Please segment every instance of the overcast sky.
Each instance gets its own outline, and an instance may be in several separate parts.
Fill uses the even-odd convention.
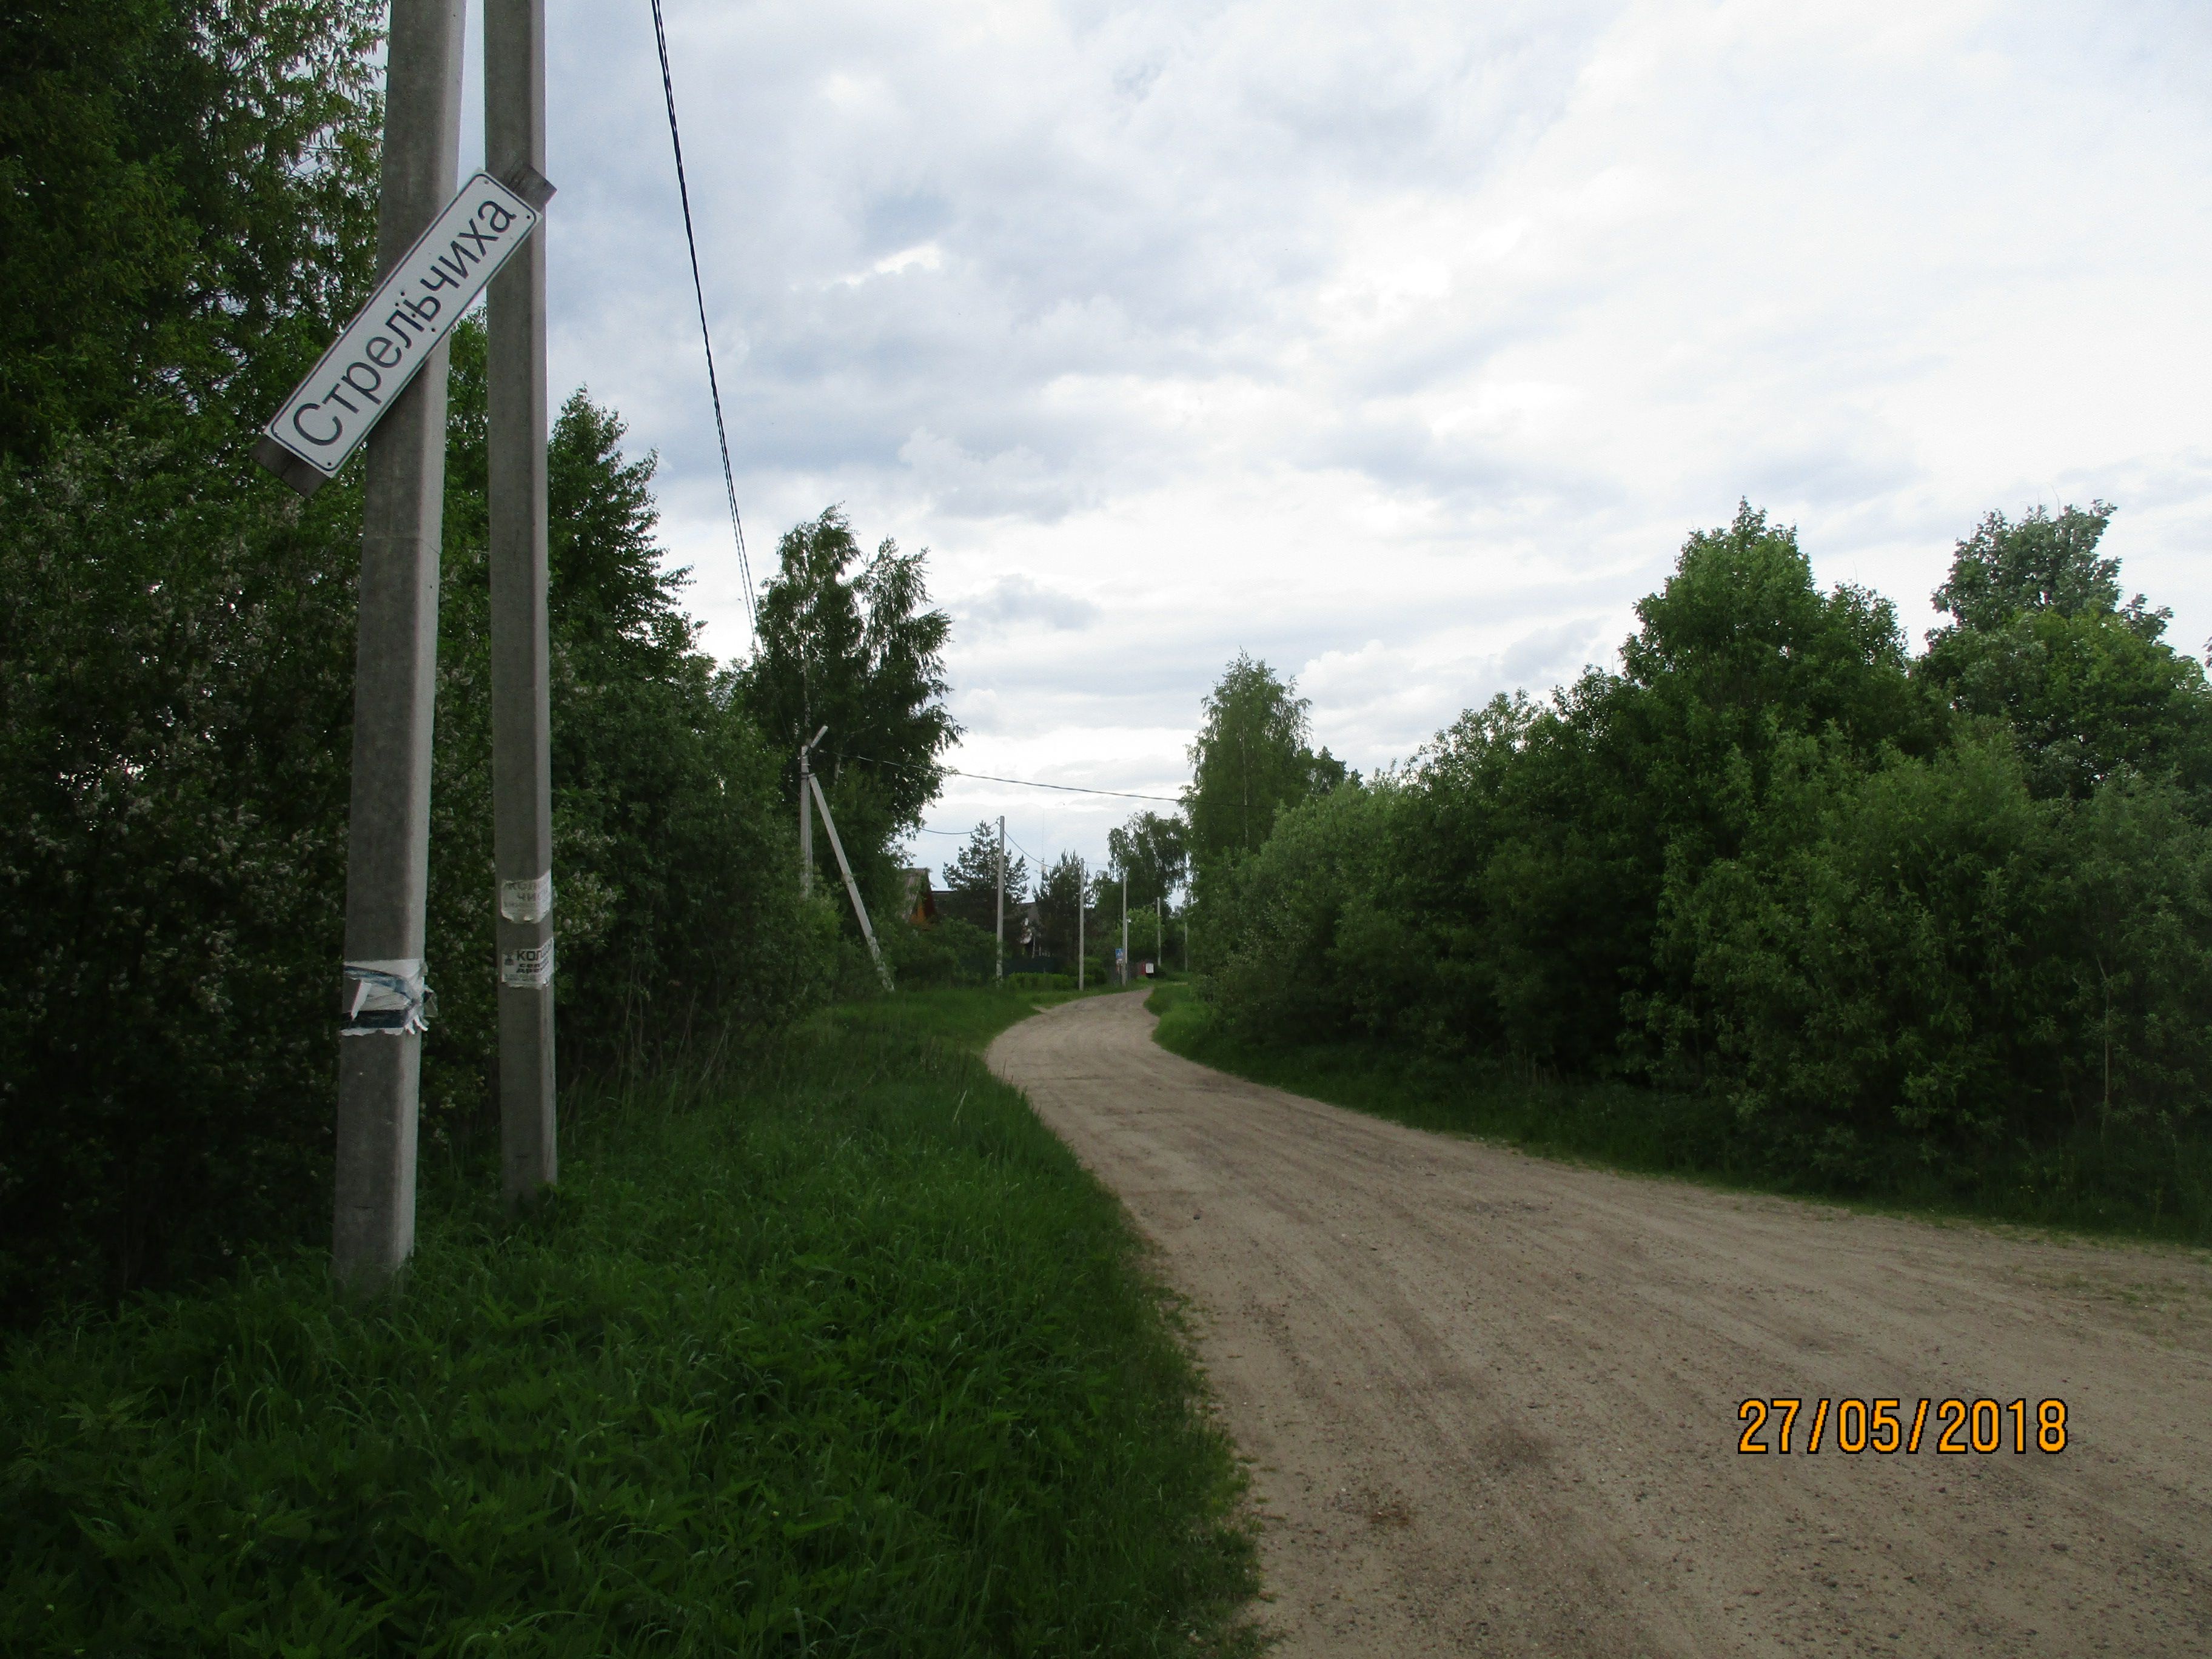
[[[1240,647],[1297,678],[1320,741],[1363,769],[1407,756],[1462,708],[1516,685],[1540,691],[1613,653],[1690,529],[1724,523],[1741,496],[1796,527],[1823,582],[1860,581],[1895,599],[1917,646],[1954,543],[1984,511],[2106,498],[2121,509],[2106,543],[2193,653],[2212,635],[2212,6],[2139,0],[1584,3],[861,4],[664,1],[738,489],[757,576],[789,526],[842,502],[862,539],[929,548],[932,591],[956,623],[950,662],[963,769],[1172,795],[1204,692]],[[664,534],[718,656],[747,648],[647,5],[551,8],[552,364],[556,395],[584,383],[660,453]],[[955,782],[929,819],[944,831],[999,813],[1032,854],[1103,853],[1105,829],[1137,804]],[[923,836],[916,857],[939,867],[957,842]]]

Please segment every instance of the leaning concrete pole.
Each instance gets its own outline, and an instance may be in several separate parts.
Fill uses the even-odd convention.
[[[372,1285],[389,1279],[404,1264],[413,1245],[420,1042],[425,1018],[423,966],[428,818],[447,402],[447,349],[441,343],[368,439],[352,763],[332,1263],[340,1279]],[[446,204],[457,185],[464,0],[392,0],[386,86],[386,117],[378,235],[380,270],[389,270]]]
[[[546,315],[547,228],[542,222],[489,285],[488,483],[495,864],[498,889],[498,1041],[503,1200],[512,1208],[557,1181],[550,756]],[[544,0],[484,0],[486,169],[542,210],[546,206]]]

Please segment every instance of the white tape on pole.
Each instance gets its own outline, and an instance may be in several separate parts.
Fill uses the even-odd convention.
[[[303,495],[310,495],[338,471],[504,263],[540,223],[541,212],[520,194],[485,173],[471,177],[397,265],[270,422],[254,453],[258,461]]]

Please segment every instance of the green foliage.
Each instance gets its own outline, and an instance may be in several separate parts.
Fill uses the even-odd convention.
[[[1073,988],[1015,982],[1066,977],[1061,975],[1009,975],[1006,983],[907,992],[837,1006],[817,1017],[814,1028],[886,1035],[896,1034],[918,1040],[941,1042],[981,1055],[998,1035],[1039,1010],[1072,999],[1060,993]]]
[[[339,955],[358,486],[344,478],[305,505],[244,462],[254,425],[314,356],[368,280],[374,254],[376,6],[264,0],[90,0],[12,8],[0,21],[0,934],[13,966],[0,987],[0,1323],[63,1297],[100,1296],[228,1263],[253,1240],[290,1236],[327,1191],[334,965]]]
[[[993,981],[996,955],[995,934],[956,915],[941,913],[933,923],[919,927],[902,920],[878,928],[879,939],[899,989],[985,985]]]
[[[305,504],[270,482],[246,489],[145,439],[68,440],[42,467],[0,472],[0,933],[20,966],[0,994],[0,1314],[17,1321],[61,1297],[100,1298],[228,1266],[249,1246],[317,1235],[327,1225],[336,967],[341,956],[359,507],[358,480],[344,477]],[[774,757],[702,653],[653,539],[652,459],[623,460],[619,422],[578,394],[556,421],[551,447],[554,776],[562,1065],[598,1067],[774,1026],[826,994],[836,970],[834,915],[799,898]],[[482,326],[469,322],[454,337],[428,958],[441,1006],[424,1051],[425,1129],[433,1142],[489,1129],[495,1043]]]
[[[1116,869],[1127,874],[1132,896],[1164,907],[1188,878],[1189,859],[1186,826],[1179,815],[1161,815],[1146,809],[1133,814],[1127,823],[1109,831],[1109,854]]]
[[[1199,960],[1224,1043],[1385,1042],[1449,1065],[1491,1066],[1528,1088],[1619,1079],[1692,1101],[1705,1165],[1796,1175],[1835,1190],[1962,1189],[2045,1158],[2111,1174],[2193,1156],[2212,1060],[2199,1012],[2212,985],[2212,840],[2206,839],[2203,673],[2161,642],[2161,614],[2119,601],[2116,565],[2092,556],[2106,511],[1984,521],[1938,596],[1959,619],[1910,660],[1887,602],[1850,586],[1821,594],[1793,534],[1745,507],[1729,526],[1691,536],[1666,586],[1643,602],[1618,675],[1593,669],[1545,703],[1499,696],[1443,732],[1409,771],[1285,807],[1255,853],[1201,891]]]
[[[203,1296],[161,1297],[14,1346],[0,1389],[0,1648],[10,1653],[423,1655],[1184,1653],[1246,1648],[1233,1610],[1253,1587],[1252,1543],[1235,1516],[1240,1477],[1112,1198],[971,1054],[1028,1002],[973,992],[958,1000],[893,999],[763,1050],[734,1081],[661,1082],[578,1103],[559,1195],[522,1224],[500,1222],[487,1195],[430,1204],[404,1297],[353,1303],[331,1289],[319,1258],[278,1260]]]
[[[2194,1013],[2212,988],[2212,835],[2190,819],[2171,788],[2133,781],[2103,790],[2080,811],[2033,799],[2010,744],[1982,738],[1926,762],[1904,759],[1863,775],[1808,766],[1802,794],[1749,855],[1715,865],[1669,913],[1660,948],[1688,962],[1695,1002],[1653,1001],[1682,1074],[1719,1088],[1745,1121],[1808,1164],[1856,1177],[1894,1150],[1930,1164],[1953,1158],[1970,1164],[2012,1143],[2051,1144],[2078,1130],[2148,1129],[2166,1139],[2192,1113],[2212,1066],[2212,1034]]]
[[[1540,1153],[1723,1185],[1841,1199],[1939,1215],[1972,1217],[2212,1246],[2212,1145],[2201,1136],[2103,1133],[2085,1125],[2050,1143],[2001,1145],[1971,1160],[1895,1158],[1870,1178],[1806,1161],[1744,1132],[1728,1101],[1718,1091],[1655,1088],[1612,1079],[1536,1078],[1488,1055],[1454,1055],[1407,1043],[1361,1038],[1257,1040],[1239,1035],[1188,985],[1171,983],[1155,989],[1146,1006],[1160,1015],[1154,1039],[1171,1052],[1239,1076],[1431,1132],[1473,1134]]]
[[[1188,858],[1201,869],[1248,855],[1263,842],[1281,810],[1332,788],[1346,776],[1344,768],[1324,750],[1317,756],[1309,748],[1308,701],[1295,696],[1295,684],[1279,678],[1267,665],[1241,652],[1205,700],[1200,728],[1188,750],[1194,774],[1184,803]]]
[[[697,639],[680,602],[687,573],[663,569],[652,485],[656,457],[624,458],[622,421],[578,391],[556,416],[549,440],[549,584],[559,1034],[564,1066],[632,1065],[733,1031],[765,1030],[823,998],[836,977],[836,912],[797,893],[796,854],[773,755]],[[441,1013],[425,1044],[425,1098],[441,1133],[488,1127],[496,1026],[494,879],[491,848],[485,332],[473,318],[454,333],[441,609],[441,691],[433,812],[430,955]]]
[[[1030,876],[1026,858],[1009,844],[1002,848],[999,826],[993,821],[980,821],[960,849],[944,866],[938,903],[941,914],[995,935],[1000,900],[1000,859],[1004,859],[1004,902],[1008,917],[1028,899]]]
[[[303,507],[289,492],[215,489],[145,441],[118,436],[102,444],[72,439],[39,470],[0,472],[0,940],[12,965],[0,988],[0,1320],[13,1320],[58,1297],[98,1297],[224,1263],[252,1240],[292,1234],[327,1191],[337,966],[341,952],[358,489],[342,479]]]
[[[780,568],[759,598],[757,651],[732,679],[731,693],[776,750],[786,800],[797,803],[799,746],[827,726],[811,763],[824,786],[839,831],[872,911],[884,911],[903,890],[891,851],[899,836],[919,827],[922,811],[941,787],[939,758],[961,733],[946,706],[943,654],[951,626],[945,611],[930,607],[926,580],[927,550],[908,556],[887,538],[865,560],[843,513],[833,507],[786,533],[778,548]]]
[[[32,0],[0,16],[0,465],[40,465],[66,438],[115,428],[240,460],[252,429],[307,367],[367,285],[373,260],[376,137],[380,120],[374,57],[382,8],[364,0]]]
[[[1079,855],[1067,852],[1040,872],[1035,894],[1042,934],[1042,948],[1048,953],[1073,959],[1080,942],[1087,945],[1088,939],[1079,939],[1079,915],[1085,901],[1084,865]]]
[[[2121,605],[2118,561],[2094,556],[2112,509],[2098,502],[2088,511],[2069,507],[2054,519],[2038,507],[2016,525],[1993,513],[1959,546],[1950,578],[1932,597],[1955,623],[1933,633],[1917,672],[1961,712],[2000,722],[2017,737],[2035,793],[2085,798],[2122,769],[2176,781],[2200,794],[2212,785],[2212,696],[2201,665],[2163,643],[2167,611],[2151,611],[2141,594]]]

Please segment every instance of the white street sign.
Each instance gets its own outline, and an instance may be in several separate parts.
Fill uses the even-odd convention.
[[[501,265],[540,222],[540,209],[487,173],[471,177],[398,264],[267,425],[255,459],[304,495],[332,477]]]

